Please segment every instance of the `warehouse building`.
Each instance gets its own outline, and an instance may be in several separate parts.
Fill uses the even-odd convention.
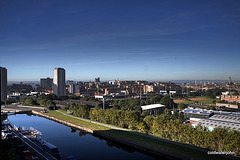
[[[141,106],[142,110],[146,110],[152,115],[156,115],[162,113],[165,108],[165,105],[159,104],[153,104],[149,105]]]
[[[197,125],[201,125],[205,127],[211,131],[215,128],[217,127],[231,129],[235,130],[240,131],[240,115],[238,114],[235,114],[231,115],[214,115],[208,119],[202,119],[192,124],[193,127],[196,127]]]

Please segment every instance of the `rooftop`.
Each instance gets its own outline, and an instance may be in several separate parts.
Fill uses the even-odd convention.
[[[165,105],[159,104],[153,104],[149,105],[141,106],[142,110],[146,110],[151,109],[161,108],[165,107]]]
[[[235,116],[233,115],[214,115],[208,119],[213,120],[215,120],[227,122],[239,123],[240,125],[240,115]]]
[[[230,122],[226,121],[222,121],[213,119],[204,119],[200,120],[194,123],[193,126],[197,126],[198,124],[206,127],[210,130],[212,131],[214,128],[218,127],[232,129],[240,131],[240,123]]]
[[[212,110],[200,109],[190,109],[192,108],[188,109],[190,108],[186,108],[180,112],[186,113],[197,114],[205,115],[209,115],[212,114]]]

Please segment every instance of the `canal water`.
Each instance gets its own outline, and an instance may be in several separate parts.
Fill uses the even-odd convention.
[[[155,158],[145,154],[139,152],[131,148],[115,143],[98,138],[86,133],[82,131],[76,130],[72,128],[48,119],[34,115],[18,114],[16,115],[12,115],[8,117],[10,124],[23,127],[32,127],[42,132],[42,138],[47,141],[57,146],[61,153],[61,158],[66,160],[68,156],[73,155],[79,160],[151,160],[155,159]]]

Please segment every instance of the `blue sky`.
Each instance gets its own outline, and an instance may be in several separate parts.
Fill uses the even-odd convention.
[[[90,0],[86,1],[76,0],[2,0],[0,4],[0,66],[8,68],[8,81],[36,81],[44,77],[52,77],[54,67],[62,67],[66,69],[66,79],[85,81],[93,80],[97,77],[101,77],[101,80],[112,80],[118,78],[122,80],[187,80],[203,79],[214,80],[226,80],[229,75],[234,80],[240,80],[240,0],[234,0],[180,0],[120,0]]]

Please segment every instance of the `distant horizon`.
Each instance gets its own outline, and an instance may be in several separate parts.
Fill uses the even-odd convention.
[[[183,81],[189,82],[193,82],[197,81],[197,83],[200,83],[201,81],[204,82],[219,82],[217,81],[224,82],[228,82],[228,80],[213,80],[207,79],[209,80],[205,79],[206,80],[202,79],[204,80],[154,80],[156,81],[150,80],[118,80],[121,81],[141,81],[156,82],[174,82],[179,83],[176,81],[185,82]],[[8,81],[8,85],[10,82],[11,84],[16,83],[18,84],[22,82],[23,84],[32,83],[40,83],[40,78],[39,80],[35,80],[31,81],[32,80],[20,81]],[[66,82],[68,81],[81,82],[94,82],[94,79],[90,81],[80,80],[71,80],[67,79]],[[106,82],[113,81],[115,80],[101,80],[100,78],[101,82]],[[240,80],[232,80],[232,82],[240,82]],[[49,78],[51,78],[50,76]]]

